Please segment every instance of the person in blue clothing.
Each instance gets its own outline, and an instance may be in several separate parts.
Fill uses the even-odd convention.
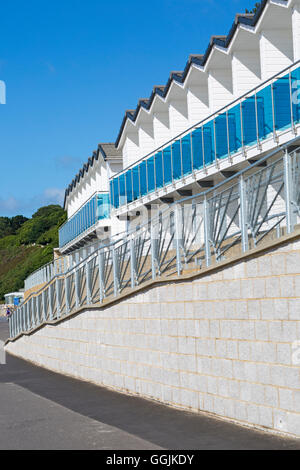
[[[7,307],[6,314],[6,316],[7,318],[11,316],[11,311],[9,307]]]

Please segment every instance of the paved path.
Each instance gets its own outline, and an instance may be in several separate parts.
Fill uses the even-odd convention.
[[[7,354],[7,365],[0,365],[0,450],[7,449],[82,449],[131,450],[180,449],[184,450],[205,449],[300,449],[300,440],[284,439],[251,430],[202,415],[180,411],[146,400],[117,393],[90,384],[53,373]],[[0,319],[0,341],[7,337],[7,322]]]

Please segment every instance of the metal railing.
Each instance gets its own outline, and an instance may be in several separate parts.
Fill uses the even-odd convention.
[[[109,198],[109,194],[97,192],[91,196],[89,200],[84,203],[76,212],[73,216],[68,219],[59,229],[59,245],[61,249],[69,243],[77,238],[96,225],[98,221],[109,217],[110,209]]]
[[[182,133],[110,178],[110,200],[113,208],[118,209],[170,185],[171,191],[175,182],[181,180],[201,170],[205,170],[212,165],[218,165],[225,158],[231,159],[234,155],[241,153],[245,155],[249,148],[257,146],[260,150],[263,141],[269,138],[274,139],[274,146],[278,145],[278,136],[290,128],[296,136],[296,127],[300,122],[300,75],[299,60],[251,90],[242,96]]]
[[[174,279],[187,273],[196,274],[206,267],[214,266],[225,260],[236,259],[251,249],[260,246],[264,240],[279,238],[283,235],[292,233],[300,220],[300,137],[286,145],[278,148],[263,158],[226,181],[207,191],[178,201],[164,210],[158,210],[147,222],[131,232],[92,253],[79,263],[61,274],[57,274],[43,289],[31,295],[13,315],[10,319],[10,337],[14,338],[24,332],[28,332],[45,323],[56,321],[84,307],[97,306],[131,292],[136,288],[158,278]]]

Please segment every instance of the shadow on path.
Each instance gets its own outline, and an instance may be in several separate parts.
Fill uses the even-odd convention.
[[[85,382],[67,377],[36,366],[19,358],[7,355],[7,365],[0,368],[0,383],[13,383],[66,408],[97,421],[117,428],[166,449],[180,449],[184,450],[195,449],[300,449],[300,440],[292,439],[285,439],[265,433],[249,429],[209,417],[201,413],[197,414],[174,409],[148,400],[119,393]],[[0,323],[0,329],[2,336],[7,325]]]

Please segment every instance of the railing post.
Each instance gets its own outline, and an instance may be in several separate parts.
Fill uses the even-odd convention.
[[[85,266],[86,282],[86,286],[87,304],[90,305],[91,303],[91,289],[90,274],[89,263],[87,260]]]
[[[66,310],[66,314],[69,314],[70,310],[69,290],[69,281],[70,277],[65,276],[64,283],[65,281],[65,300]]]
[[[208,268],[211,264],[211,255],[210,248],[209,235],[210,229],[209,231],[210,222],[209,205],[206,196],[204,198],[204,232],[205,252],[206,265]]]
[[[32,297],[31,300],[31,305],[32,319],[32,323],[31,321],[32,328],[35,328],[36,324],[36,310],[35,297]]]
[[[74,278],[75,276],[75,302],[76,308],[79,308],[80,304],[79,293],[79,271],[77,267],[75,270]]]
[[[175,230],[176,255],[177,274],[180,276],[182,272],[181,247],[182,249],[182,229],[183,225],[182,214],[182,208],[179,204],[175,204],[174,208]]]
[[[130,240],[130,256],[131,276],[131,287],[134,288],[138,283],[137,274],[136,257],[134,240],[132,237]]]
[[[99,291],[100,303],[102,303],[104,299],[105,295],[104,275],[104,253],[101,249],[98,255],[98,259],[99,279]]]
[[[120,286],[119,272],[118,259],[117,253],[115,247],[113,247],[112,250],[113,271],[114,283],[114,293],[115,297],[119,294]]]
[[[291,156],[286,148],[285,154],[283,159],[284,161],[284,177],[285,195],[286,213],[286,217],[287,233],[289,234],[294,231],[295,219],[294,215],[292,202],[293,192],[292,167]]]
[[[158,262],[157,255],[157,238],[158,234],[157,231],[158,225],[157,227],[158,221],[153,220],[153,218],[151,215],[151,225],[150,229],[151,233],[151,261],[152,273],[152,277],[153,281],[156,277],[157,273]]]
[[[240,209],[240,227],[241,231],[242,247],[242,251],[244,252],[248,251],[249,247],[248,232],[247,217],[247,213],[246,194],[245,181],[243,176],[241,176],[239,182],[239,187]]]
[[[26,317],[27,327],[27,331],[31,330],[30,329],[30,312],[29,303],[27,300],[26,305]]]
[[[11,337],[14,337],[15,336],[14,325],[14,314],[10,317],[11,327]]]
[[[56,294],[57,312],[57,318],[60,318],[61,314],[61,308],[60,295],[60,291],[59,280],[57,277],[55,283]]]

